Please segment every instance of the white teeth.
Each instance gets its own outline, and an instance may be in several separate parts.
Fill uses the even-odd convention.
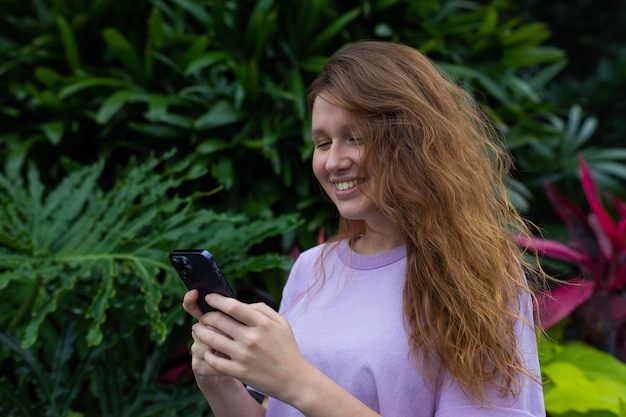
[[[334,183],[335,188],[336,188],[341,191],[346,190],[351,188],[356,187],[357,183],[356,181],[348,181],[346,182],[342,182]]]

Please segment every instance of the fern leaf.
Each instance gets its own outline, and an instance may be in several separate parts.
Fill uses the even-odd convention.
[[[113,262],[109,261],[103,269],[104,271],[98,291],[92,301],[84,317],[93,319],[86,338],[89,346],[95,346],[101,343],[103,335],[102,336],[101,325],[106,319],[106,311],[110,305],[110,300],[114,298],[116,293],[114,284],[115,266]]]

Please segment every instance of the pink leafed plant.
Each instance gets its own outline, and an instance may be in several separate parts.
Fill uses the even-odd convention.
[[[552,289],[550,294],[541,294],[538,299],[538,311],[542,327],[547,329],[568,316],[572,319],[572,325],[577,326],[581,337],[586,341],[626,361],[626,203],[609,194],[601,195],[593,179],[583,155],[579,154],[581,183],[589,206],[587,211],[566,198],[551,181],[545,184],[547,195],[557,214],[568,230],[569,236],[568,242],[562,243],[551,239],[516,237],[519,244],[540,256],[567,263],[575,268],[580,276]],[[611,213],[605,208],[604,201],[611,204]]]

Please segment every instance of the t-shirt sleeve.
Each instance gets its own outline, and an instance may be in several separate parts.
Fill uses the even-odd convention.
[[[523,360],[529,371],[533,374],[533,378],[523,377],[520,394],[516,397],[510,396],[503,396],[495,391],[487,393],[489,404],[482,407],[472,402],[456,383],[446,384],[440,388],[437,397],[437,406],[436,417],[491,417],[499,416],[522,417],[537,416],[546,417],[543,392],[540,376],[536,334],[533,328],[529,324],[519,321],[515,326],[515,337],[517,337],[519,350]],[[532,301],[530,296],[521,299],[523,314],[528,322],[533,323]]]

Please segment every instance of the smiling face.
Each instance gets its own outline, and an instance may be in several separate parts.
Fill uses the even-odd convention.
[[[369,223],[383,220],[382,216],[373,201],[364,192],[371,183],[371,178],[359,178],[359,169],[365,151],[363,141],[359,134],[358,119],[348,111],[331,103],[319,95],[315,100],[312,111],[312,136],[315,146],[312,165],[314,174],[343,217],[352,220],[364,220]]]

